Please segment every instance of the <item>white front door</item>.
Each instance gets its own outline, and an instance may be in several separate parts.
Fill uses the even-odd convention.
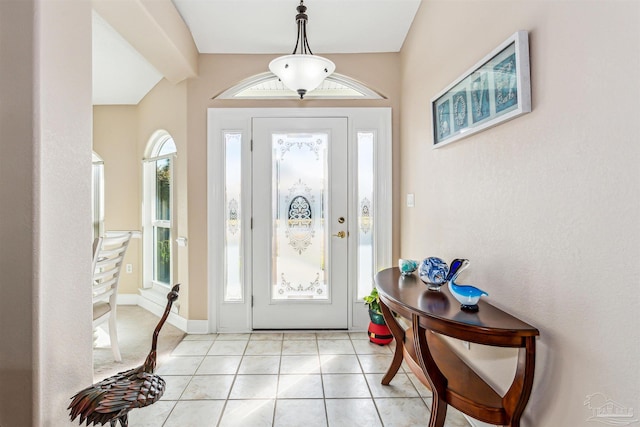
[[[252,166],[253,253],[252,257],[253,329],[305,329],[348,328],[348,267],[348,169],[347,118],[292,118],[254,118],[252,122],[253,155]]]
[[[392,167],[391,109],[387,108],[212,108],[208,110],[208,267],[209,289],[209,332],[246,332],[256,329],[337,329],[366,330],[369,320],[362,298],[370,293],[374,273],[392,264]],[[336,237],[341,232],[345,232],[345,238]]]

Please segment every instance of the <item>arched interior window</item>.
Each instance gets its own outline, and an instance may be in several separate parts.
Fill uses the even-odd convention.
[[[152,157],[159,157],[167,155],[176,153],[176,148],[175,143],[172,137],[168,133],[155,144],[153,145],[152,150]]]
[[[177,151],[174,140],[168,132],[160,130],[154,133],[148,144],[144,165],[144,284],[147,288],[155,286],[170,286],[172,282],[173,248],[175,219],[174,214],[174,175],[175,159]]]

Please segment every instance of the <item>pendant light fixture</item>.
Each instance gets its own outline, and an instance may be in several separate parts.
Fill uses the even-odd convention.
[[[296,15],[297,27],[297,40],[292,54],[279,57],[271,61],[268,68],[277,76],[286,87],[298,93],[302,100],[305,94],[317,88],[324,80],[327,77],[333,73],[335,69],[335,64],[331,61],[327,59],[313,54],[310,48],[307,40],[306,25],[308,18],[306,11],[307,9],[302,0],[297,8],[298,14]]]

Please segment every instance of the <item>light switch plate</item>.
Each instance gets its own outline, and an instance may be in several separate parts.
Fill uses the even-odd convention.
[[[414,193],[408,193],[406,199],[406,206],[410,208],[411,208],[415,207],[415,198]]]

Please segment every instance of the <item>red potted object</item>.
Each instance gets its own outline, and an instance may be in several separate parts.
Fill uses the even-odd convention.
[[[365,303],[369,308],[369,314],[371,322],[369,323],[368,334],[370,342],[380,345],[384,345],[388,344],[393,340],[393,336],[386,323],[381,312],[378,293],[376,288],[373,288],[371,294],[364,298]]]

